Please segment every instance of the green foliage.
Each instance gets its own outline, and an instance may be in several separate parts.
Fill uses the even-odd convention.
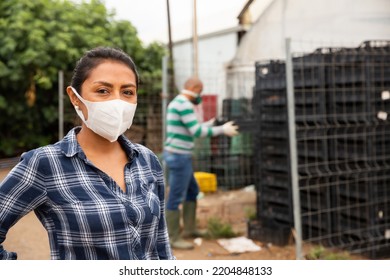
[[[88,1],[52,0],[1,0],[0,5],[0,138],[0,158],[18,155],[22,152],[43,145],[55,142],[58,137],[58,70],[64,71],[66,79],[65,86],[69,84],[72,71],[76,62],[85,51],[97,46],[106,46],[119,47],[131,55],[138,67],[141,79],[145,85],[157,77],[161,77],[161,60],[165,52],[164,47],[156,43],[144,47],[137,35],[137,31],[129,21],[114,21],[114,12],[108,12],[103,1],[95,0]],[[65,112],[66,122],[65,127],[72,127],[74,114]],[[161,84],[153,84],[147,88],[157,95],[161,88]]]
[[[343,252],[334,252],[327,250],[322,246],[316,246],[304,257],[309,260],[346,260],[350,259],[349,255],[347,253]]]
[[[7,105],[6,99],[2,96],[0,96],[0,109],[5,109]]]
[[[256,209],[255,207],[246,207],[244,208],[245,214],[246,219],[250,221],[255,220],[257,216]]]
[[[234,232],[230,224],[222,222],[217,218],[209,218],[207,224],[207,237],[211,239],[224,238],[229,238],[236,237],[238,234]]]

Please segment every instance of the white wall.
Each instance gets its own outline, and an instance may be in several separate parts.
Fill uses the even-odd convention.
[[[356,47],[364,41],[377,40],[390,40],[390,0],[273,0],[254,23],[242,40],[235,56],[229,66],[229,82],[231,91],[230,95],[236,97],[246,97],[252,95],[252,89],[255,83],[254,73],[255,69],[255,62],[276,59],[285,59],[286,52],[285,47],[285,41],[287,37],[291,38],[291,52],[296,53],[307,53],[312,52],[321,47]]]
[[[221,103],[226,95],[226,75],[225,66],[235,55],[237,48],[237,32],[238,28],[233,28],[227,30],[203,36],[198,39],[198,70],[199,78],[203,81],[204,85],[203,93],[208,94],[218,94],[218,113],[220,113]],[[179,41],[173,44],[173,50],[175,77],[175,82],[178,89],[181,89],[186,79],[193,75],[193,62],[192,39]]]
[[[274,0],[260,16],[243,39],[231,65],[253,65],[256,60],[285,59],[285,38],[290,37],[293,43],[293,52],[312,52],[318,47],[340,46],[345,47],[354,47],[366,40],[377,40],[390,39],[390,0]]]

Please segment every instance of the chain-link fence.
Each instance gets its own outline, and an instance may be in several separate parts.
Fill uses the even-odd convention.
[[[359,47],[321,48],[312,53],[292,54],[293,100],[293,109],[295,120],[293,124],[295,151],[290,149],[291,137],[288,127],[288,85],[286,81],[286,61],[257,62],[256,67],[256,86],[253,99],[253,106],[259,125],[256,135],[256,144],[257,148],[255,171],[259,176],[256,181],[257,193],[257,220],[249,224],[249,235],[283,245],[287,243],[292,227],[300,234],[297,238],[306,242],[319,243],[325,246],[340,248],[355,253],[362,253],[371,258],[390,257],[390,182],[389,169],[390,157],[389,150],[390,122],[386,119],[390,108],[390,42],[386,41],[363,42]],[[297,200],[294,200],[293,175],[297,177]],[[298,211],[294,219],[294,201],[299,201]],[[293,166],[294,156],[298,166]]]
[[[163,117],[161,87],[161,78],[151,78],[143,80],[141,76],[140,90],[137,102],[137,110],[130,130],[126,131],[126,135],[131,141],[142,144],[146,146],[158,155],[162,154],[163,144]]]

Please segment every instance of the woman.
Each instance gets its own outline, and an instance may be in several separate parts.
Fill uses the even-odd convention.
[[[58,143],[42,147],[23,154],[20,163],[12,169],[0,186],[0,244],[5,240],[6,234],[10,227],[23,216],[33,210],[48,232],[52,259],[175,259],[170,248],[165,220],[164,185],[162,168],[155,154],[145,147],[131,142],[122,134],[131,126],[137,103],[138,75],[135,65],[130,57],[122,51],[111,48],[96,48],[88,52],[80,59],[75,68],[71,83],[67,90],[71,102],[83,122],[81,127],[75,127]],[[0,245],[0,259],[16,259],[16,253],[8,252]]]

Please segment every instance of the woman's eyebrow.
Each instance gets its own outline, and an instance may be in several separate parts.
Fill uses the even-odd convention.
[[[133,83],[129,83],[127,84],[121,85],[121,88],[135,87],[137,86]]]
[[[112,88],[114,86],[112,84],[105,81],[95,81],[92,83],[97,84],[101,84],[108,87]]]
[[[108,87],[112,88],[114,87],[113,84],[110,83],[105,81],[96,81],[92,83],[97,84],[101,84]],[[121,85],[121,88],[136,87],[135,83],[127,83],[129,84],[125,84]]]

